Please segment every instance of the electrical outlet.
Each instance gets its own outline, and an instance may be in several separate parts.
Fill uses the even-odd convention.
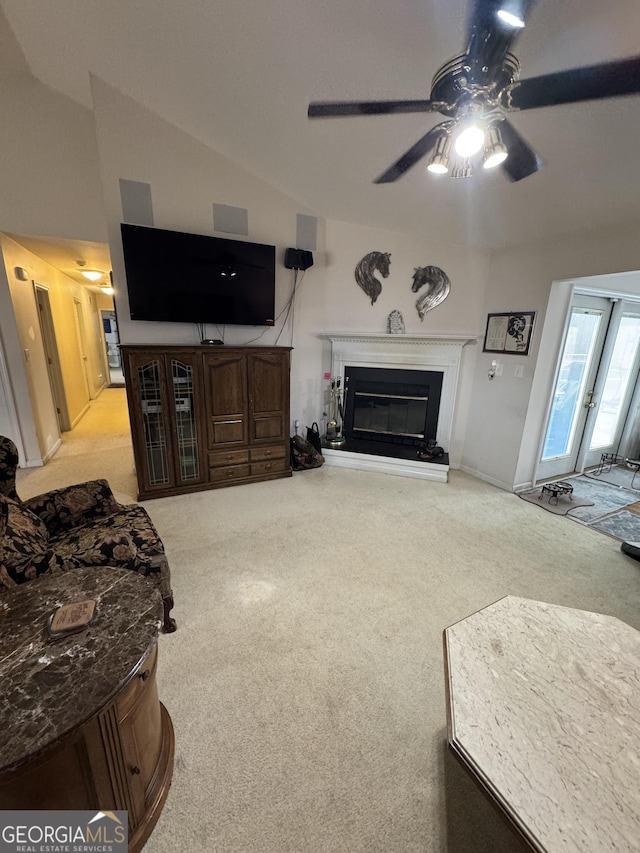
[[[503,365],[502,363],[498,363],[496,364],[495,375],[498,376],[502,376],[503,372]]]
[[[522,378],[523,376],[523,366],[521,365],[517,365],[514,370],[514,376],[517,378]]]

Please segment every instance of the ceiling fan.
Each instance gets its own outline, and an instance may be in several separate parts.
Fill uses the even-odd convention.
[[[543,107],[640,93],[640,56],[581,67],[519,80],[520,64],[511,50],[537,0],[473,0],[474,4],[469,26],[466,52],[455,57],[438,69],[433,79],[430,98],[422,100],[347,102],[311,102],[307,117],[314,118],[437,112],[445,116],[446,120],[432,128],[374,182],[389,183],[397,180],[428,153],[427,170],[437,174],[451,173],[451,177],[467,177],[472,173],[474,157],[482,155],[482,165],[486,170],[501,165],[510,180],[518,181],[538,171],[543,162],[506,117],[510,113]]]

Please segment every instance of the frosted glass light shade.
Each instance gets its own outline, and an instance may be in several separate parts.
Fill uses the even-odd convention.
[[[525,22],[522,17],[506,9],[501,9],[497,12],[497,16],[504,22],[510,26],[516,28],[522,28],[525,26]]]
[[[81,270],[81,274],[86,278],[91,281],[96,281],[103,277],[103,273],[96,270]]]
[[[474,155],[483,147],[485,139],[485,134],[482,128],[477,125],[469,125],[458,136],[454,144],[454,149],[459,156],[466,158]]]
[[[502,163],[506,160],[508,155],[506,149],[501,151],[497,151],[487,156],[483,163],[483,169],[491,169],[496,167]]]
[[[508,153],[507,149],[502,140],[499,128],[494,126],[489,129],[487,144],[484,157],[483,164],[484,169],[491,169],[496,167],[502,163],[507,159]]]

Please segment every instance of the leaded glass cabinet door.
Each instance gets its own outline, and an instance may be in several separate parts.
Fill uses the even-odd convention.
[[[200,377],[195,354],[186,352],[179,352],[167,357],[167,371],[174,450],[175,481],[177,485],[184,486],[201,483],[204,479],[205,467],[202,462],[202,445],[200,431],[199,402],[202,398],[200,387]]]
[[[168,415],[169,411],[165,372],[165,361],[163,355],[141,352],[129,354],[128,365],[131,398],[129,402],[132,419],[137,428],[134,432],[134,447],[140,495],[170,488],[174,483],[171,428]]]

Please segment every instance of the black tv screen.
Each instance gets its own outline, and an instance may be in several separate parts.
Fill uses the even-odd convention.
[[[272,326],[274,322],[275,292],[275,247],[267,245],[121,223],[125,267],[131,319],[139,320]]]

